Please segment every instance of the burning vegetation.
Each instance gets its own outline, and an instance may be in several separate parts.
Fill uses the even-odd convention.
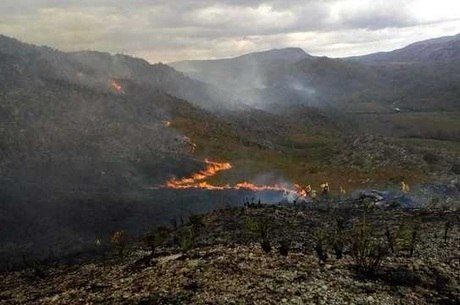
[[[123,88],[117,81],[113,80],[111,82],[111,87],[114,92],[119,93],[119,94],[124,93]]]
[[[291,187],[279,184],[265,185],[258,185],[245,181],[237,183],[233,185],[228,184],[224,185],[214,185],[204,180],[216,175],[217,173],[231,169],[232,165],[227,162],[217,162],[206,159],[205,162],[207,168],[192,175],[192,176],[180,179],[176,178],[173,178],[167,181],[165,187],[173,189],[194,189],[217,190],[247,190],[255,192],[267,191],[282,192],[293,200],[312,198],[316,197],[316,191],[312,189],[310,185],[303,187],[297,184],[295,184]],[[329,189],[327,186],[327,192]]]
[[[167,181],[166,186],[167,188],[182,189],[199,188],[215,190],[216,189],[223,189],[226,187],[213,186],[204,181],[204,180],[217,174],[219,172],[233,168],[231,164],[226,162],[222,163],[210,161],[205,159],[206,169],[194,174],[190,177],[181,179],[173,178]]]

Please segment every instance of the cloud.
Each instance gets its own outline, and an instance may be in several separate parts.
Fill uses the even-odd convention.
[[[435,2],[426,0],[224,0],[219,1],[201,0],[133,0],[129,1],[121,0],[22,0],[3,0],[0,4],[0,32],[32,43],[48,45],[65,50],[89,49],[129,54],[145,58],[151,61],[170,61],[188,58],[212,58],[234,56],[251,51],[292,46],[297,46],[316,54],[334,56],[354,55],[392,47],[399,47],[418,38],[427,38],[460,32],[460,5],[457,1],[439,0]]]
[[[399,5],[395,5],[395,1],[380,1],[376,0],[372,1],[364,1],[342,1],[335,3],[332,10],[337,19],[336,22],[347,28],[363,29],[379,29],[391,27],[396,28],[412,26],[416,25],[419,23],[414,15],[409,11],[410,3],[407,1],[400,1]]]

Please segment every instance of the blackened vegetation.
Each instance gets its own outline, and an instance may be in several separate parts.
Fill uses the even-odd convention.
[[[290,248],[290,241],[286,239],[280,241],[279,249],[279,253],[283,256],[288,256],[288,255]]]
[[[174,297],[184,295],[189,302],[192,294],[206,289],[206,285],[200,274],[211,276],[212,272],[234,273],[241,277],[251,274],[249,262],[262,261],[280,262],[277,268],[293,269],[302,274],[308,269],[308,274],[326,273],[336,269],[343,269],[338,275],[349,274],[353,281],[375,283],[381,290],[397,294],[401,286],[410,289],[424,300],[421,304],[453,304],[460,297],[458,268],[460,233],[459,212],[447,211],[389,209],[374,208],[370,205],[357,207],[327,205],[322,208],[318,202],[316,206],[258,205],[254,207],[226,208],[202,215],[191,214],[185,221],[171,221],[169,225],[157,227],[138,241],[121,231],[114,232],[111,247],[107,259],[99,262],[100,266],[115,264],[126,265],[128,274],[141,275],[148,270],[158,270],[158,275],[167,272],[165,261],[175,261],[179,266],[177,270],[185,270],[185,278],[174,285]],[[29,281],[47,281],[52,273],[46,265],[38,264],[23,271]],[[240,265],[231,259],[226,259],[226,252],[249,257],[247,263]],[[311,278],[305,274],[296,278],[296,283],[310,285]],[[265,274],[268,270],[255,269],[254,274]],[[183,271],[175,271],[169,281],[175,283],[174,276]],[[240,254],[238,249],[249,249],[250,253]],[[200,273],[190,272],[191,268],[201,269]],[[201,261],[208,261],[211,265],[201,265]],[[304,262],[301,269],[297,266],[300,262]],[[182,288],[177,292],[177,284]]]
[[[319,261],[320,265],[325,263],[326,261],[327,263],[328,256],[327,249],[326,251],[325,245],[326,241],[325,232],[321,230],[318,230],[315,235],[316,235],[316,240],[315,251]]]
[[[163,246],[168,239],[170,235],[172,230],[178,230],[174,227],[171,229],[165,226],[159,226],[151,232],[143,237],[140,241],[141,246],[143,246],[146,250],[150,252],[149,254],[137,261],[137,265],[144,265],[148,266],[152,263],[152,259],[154,258],[157,253],[156,252],[158,248]]]

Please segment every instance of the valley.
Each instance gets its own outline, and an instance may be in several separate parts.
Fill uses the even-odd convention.
[[[66,52],[32,45],[0,35],[0,218],[6,230],[0,231],[1,258],[26,256],[38,260],[82,253],[93,246],[95,240],[108,240],[114,231],[125,230],[134,238],[141,236],[151,228],[178,218],[227,206],[240,206],[247,200],[275,203],[292,200],[288,193],[301,193],[309,186],[320,194],[322,184],[329,183],[331,196],[355,198],[361,190],[378,189],[401,192],[401,182],[411,185],[411,199],[422,205],[438,200],[446,200],[455,207],[459,197],[443,191],[443,186],[457,183],[459,160],[459,110],[458,53],[438,50],[458,48],[459,35],[432,41],[423,46],[423,59],[413,61],[405,52],[419,52],[416,45],[375,57],[337,59],[312,56],[297,48],[273,50],[223,60],[154,64],[138,58],[92,51]],[[209,169],[210,164],[226,165],[222,169],[189,182],[184,180]],[[25,263],[15,259],[1,268],[18,268]]]

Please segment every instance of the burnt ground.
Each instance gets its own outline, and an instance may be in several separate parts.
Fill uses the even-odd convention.
[[[37,265],[32,268],[3,274],[0,278],[0,304],[460,304],[460,212],[446,211],[389,209],[385,210],[350,207],[333,207],[263,206],[221,209],[204,215],[191,217],[190,221],[176,228],[170,227],[167,236],[152,260],[144,259],[149,253],[145,248],[145,242],[132,244],[119,256],[116,250],[105,259],[75,265]],[[364,231],[370,244],[386,249],[380,265],[372,270],[357,267],[354,257],[357,241]],[[263,251],[260,243],[265,235],[272,248],[269,254]],[[280,253],[281,244],[288,250],[287,256]],[[377,256],[375,251],[369,251],[367,257]],[[339,260],[336,254],[343,254]]]

